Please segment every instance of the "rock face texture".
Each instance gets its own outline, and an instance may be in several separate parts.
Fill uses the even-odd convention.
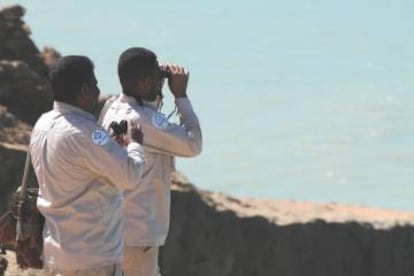
[[[257,276],[261,275],[302,276],[414,276],[414,214],[335,204],[316,204],[301,202],[233,198],[220,194],[199,190],[177,172],[174,176],[170,233],[166,245],[161,249],[160,264],[164,276]],[[29,37],[29,29],[22,20],[24,9],[17,5],[0,10],[0,216],[6,209],[9,196],[21,182],[23,166],[32,125],[41,113],[51,107],[51,91],[47,76],[48,67],[60,54],[48,47],[41,54]],[[20,270],[16,267],[14,252],[8,251],[6,255],[0,255],[0,275],[19,276],[43,276],[42,270]],[[33,172],[29,181],[30,185],[37,185]]]
[[[0,45],[0,58],[7,60],[19,60],[25,63],[36,73],[40,76],[46,77],[48,73],[48,69],[44,62],[38,49],[29,37],[31,31],[29,27],[22,19],[25,13],[25,9],[19,5],[15,5],[3,8],[0,14],[0,39],[2,43]]]
[[[48,66],[57,55],[55,51],[49,48],[44,49],[44,58],[30,38],[30,32],[28,26],[21,20],[25,12],[23,7],[17,5],[4,8],[0,12],[0,162],[1,166],[0,171],[0,211],[3,212],[7,206],[9,196],[20,183],[22,174],[27,145],[30,138],[31,126],[42,113],[50,109],[52,104],[52,94],[49,82],[47,78]],[[35,185],[36,179],[32,176],[30,180],[30,185]]]
[[[25,12],[23,7],[17,5],[7,7],[0,11],[0,105],[6,106],[8,112],[12,113],[25,122],[32,125],[36,120],[40,114],[50,109],[52,105],[52,94],[49,81],[47,79],[49,69],[48,66],[56,53],[51,49],[46,47],[42,54],[30,38],[30,32],[29,28],[22,19]]]
[[[304,202],[248,199],[236,199],[220,194],[199,190],[177,172],[173,183],[171,228],[166,245],[161,249],[160,262],[163,276],[263,276],[272,275],[295,276],[414,276],[414,213],[406,213],[336,204],[317,204]],[[30,270],[25,272],[16,268],[13,255],[10,251],[7,256],[9,268],[5,275],[42,275],[42,271]]]
[[[1,163],[0,172],[0,214],[4,212],[7,208],[10,196],[20,184],[22,177],[27,148],[30,138],[31,126],[30,126],[16,118],[12,113],[7,112],[7,108],[3,106],[0,106],[0,165]],[[29,177],[29,185],[33,187],[37,183],[32,171]]]
[[[260,275],[307,276],[367,276],[414,275],[414,214],[334,204],[318,204],[289,201],[269,201],[249,199],[237,199],[214,193],[198,190],[180,176],[173,186],[171,227],[167,243],[162,250],[161,263],[165,275],[174,275],[223,276],[227,275],[242,276]]]
[[[50,84],[47,79],[38,75],[24,62],[15,60],[2,60],[0,63],[0,104],[7,107],[7,111],[13,114],[28,124],[33,125],[37,118],[46,111],[51,109],[52,105],[52,94]]]

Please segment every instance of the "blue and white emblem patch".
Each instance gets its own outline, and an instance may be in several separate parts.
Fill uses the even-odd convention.
[[[91,137],[94,144],[102,146],[108,143],[110,138],[109,138],[108,134],[104,131],[99,129],[93,131]]]
[[[160,129],[165,129],[167,128],[169,124],[168,120],[163,114],[157,113],[155,114],[154,114],[152,118],[152,122],[154,126]]]

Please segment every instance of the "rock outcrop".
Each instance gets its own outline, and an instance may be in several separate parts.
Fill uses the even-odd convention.
[[[25,63],[36,73],[40,76],[46,77],[48,73],[48,69],[43,60],[41,54],[29,36],[31,32],[29,27],[22,19],[25,13],[25,10],[22,6],[16,5],[4,7],[0,13],[0,58],[6,60],[19,60]]]
[[[173,185],[171,223],[170,232],[166,245],[161,249],[160,262],[164,276],[249,276],[257,275],[308,276],[414,276],[414,214],[334,204],[317,204],[289,201],[267,201],[255,199],[238,199],[215,193],[199,190],[180,174],[176,173]],[[24,9],[18,5],[0,10],[0,214],[4,212],[9,196],[21,181],[21,176],[32,124],[42,112],[51,107],[51,94],[50,85],[46,77],[48,68],[60,54],[48,47],[41,54],[29,37],[29,29],[22,20]],[[14,253],[9,251],[0,260],[0,276],[7,266],[5,276],[44,275],[40,270],[20,270],[16,267]],[[35,185],[36,181],[32,172],[29,183]]]
[[[7,106],[7,111],[13,114],[23,121],[32,125],[36,120],[40,114],[50,109],[52,105],[52,94],[50,84],[47,78],[49,69],[48,65],[52,64],[60,54],[50,48],[45,48],[41,53],[29,36],[31,31],[22,19],[25,12],[23,7],[16,5],[7,7],[0,11],[0,105]]]
[[[23,121],[33,126],[34,123],[41,114],[52,108],[52,95],[50,83],[46,78],[41,77],[35,72],[24,62],[16,60],[0,60],[0,104],[7,107],[7,111],[13,114]]]
[[[2,212],[6,209],[10,195],[20,183],[28,143],[30,138],[31,126],[42,113],[50,109],[52,104],[52,95],[50,83],[47,77],[48,67],[59,55],[56,51],[50,48],[45,48],[41,54],[30,38],[30,28],[23,22],[22,18],[25,12],[23,7],[16,5],[4,8],[0,12],[0,162],[1,166],[0,173],[0,211]],[[29,180],[31,185],[36,185],[36,178],[32,175]]]
[[[7,108],[3,106],[0,106],[0,162],[1,166],[0,171],[0,214],[6,210],[11,193],[20,185],[28,143],[30,138],[31,126],[30,126],[16,118],[12,113],[7,112]],[[32,172],[29,177],[29,182],[31,186],[36,185],[36,180]]]
[[[316,204],[303,202],[247,199],[238,199],[215,193],[199,190],[180,177],[176,178],[172,195],[171,227],[167,243],[162,252],[161,263],[166,275],[223,276],[227,275],[242,276],[260,275],[307,276],[379,276],[414,275],[414,213],[405,213],[336,204]]]

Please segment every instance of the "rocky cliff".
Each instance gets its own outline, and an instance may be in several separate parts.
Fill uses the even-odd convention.
[[[172,197],[171,227],[167,243],[162,249],[160,259],[163,276],[279,276],[414,276],[414,213],[405,213],[336,204],[317,204],[304,202],[248,199],[238,199],[215,193],[199,190],[177,172],[174,178]],[[41,271],[21,271],[15,268],[12,254],[8,252],[9,268],[7,275],[42,275]]]
[[[42,113],[51,108],[52,100],[52,96],[50,84],[47,80],[48,70],[48,64],[54,51],[46,47],[41,53],[30,38],[30,28],[23,22],[22,18],[25,12],[24,8],[20,6],[11,6],[3,9],[0,13],[0,105],[7,106],[7,111],[15,115],[28,124],[33,124],[37,117]]]
[[[52,100],[52,93],[47,76],[48,72],[48,65],[51,61],[52,53],[58,53],[52,49],[47,48],[40,52],[31,39],[29,28],[22,19],[25,12],[24,8],[20,6],[10,6],[3,8],[0,12],[0,162],[1,166],[0,173],[0,213],[5,210],[9,196],[15,189],[21,180],[23,165],[32,125],[40,114],[51,108]],[[30,181],[31,185],[35,185],[35,178],[31,176]]]
[[[172,223],[167,245],[163,248],[162,264],[165,269],[165,275],[188,275],[209,276],[241,275],[322,276],[379,276],[414,275],[414,214],[334,204],[316,204],[304,202],[248,199],[238,199],[215,193],[198,190],[193,186],[182,180],[176,180],[172,197]]]
[[[171,228],[167,243],[162,249],[160,259],[163,275],[179,276],[251,276],[255,275],[308,276],[414,276],[414,214],[334,204],[317,204],[289,201],[267,201],[255,199],[238,199],[215,193],[199,190],[180,174],[175,173],[172,196]],[[0,10],[0,212],[3,213],[7,205],[7,199],[20,182],[31,126],[40,114],[51,107],[52,95],[47,77],[48,65],[60,55],[50,47],[40,52],[30,38],[29,28],[23,21],[24,9],[17,5]],[[13,253],[9,251],[0,261],[0,273],[8,265],[5,275],[43,275],[42,271],[23,271],[16,268]],[[30,182],[34,186],[36,181],[32,174]]]

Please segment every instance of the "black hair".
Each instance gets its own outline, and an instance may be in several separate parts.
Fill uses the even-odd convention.
[[[52,67],[49,75],[51,80],[52,88],[54,95],[54,100],[63,102],[68,103],[74,103],[78,94],[80,93],[82,83],[91,83],[93,79],[94,75],[94,64],[88,57],[84,56],[68,55],[70,56],[65,56],[59,59],[53,67]]]
[[[157,57],[154,52],[145,48],[138,47],[134,47],[126,50],[120,55],[118,63],[118,74],[120,82],[125,93],[126,91],[133,81],[143,79],[152,75],[157,65],[158,67]]]

